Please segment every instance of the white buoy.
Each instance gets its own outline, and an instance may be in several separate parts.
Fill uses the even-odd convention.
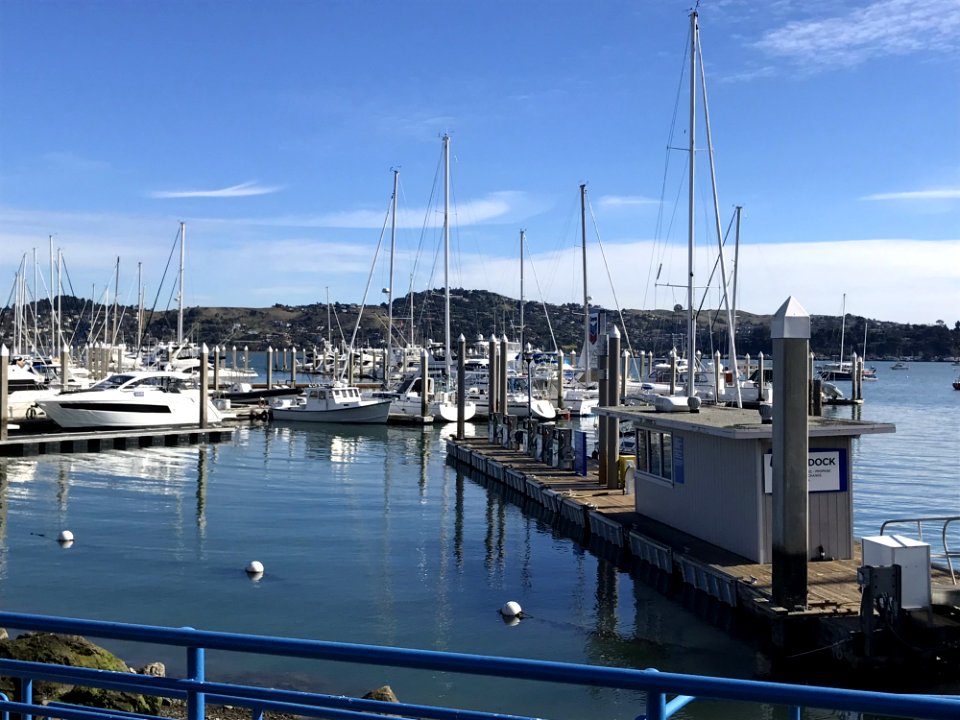
[[[68,530],[64,530],[59,533],[58,538],[58,542],[65,543],[74,541],[74,536],[72,532]]]
[[[507,618],[519,618],[522,612],[521,606],[516,601],[509,601],[504,604],[500,611],[503,616]]]
[[[264,567],[262,563],[258,561],[254,560],[247,565],[246,570],[247,574],[252,575],[262,575],[264,571]]]

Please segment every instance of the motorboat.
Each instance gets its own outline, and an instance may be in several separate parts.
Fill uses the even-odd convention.
[[[423,403],[421,396],[423,385],[422,378],[418,375],[410,375],[394,390],[376,391],[368,393],[366,397],[373,399],[387,400],[390,405],[389,414],[399,420],[405,419],[418,418],[422,421],[426,418],[443,422],[457,422],[459,413],[455,392],[436,392],[434,378],[427,377],[427,414],[423,416]],[[464,407],[464,421],[470,421],[477,412],[476,404],[468,397]]]
[[[187,374],[169,371],[133,371],[114,374],[84,390],[63,392],[50,398],[37,400],[37,404],[58,426],[65,428],[122,428],[193,425],[200,424],[200,391]],[[219,423],[224,417],[208,399],[206,409],[208,422]]]
[[[386,399],[362,399],[359,388],[338,381],[332,384],[307,388],[306,393],[295,398],[284,398],[276,400],[270,405],[274,420],[328,423],[349,423],[386,424],[390,410],[390,401]]]

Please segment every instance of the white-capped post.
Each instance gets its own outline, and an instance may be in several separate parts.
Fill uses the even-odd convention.
[[[810,316],[794,298],[789,297],[772,318],[771,336],[777,367],[774,374],[772,443],[773,507],[772,530],[772,590],[774,603],[789,610],[806,607],[808,586],[808,416],[807,412],[808,362],[810,331]]]

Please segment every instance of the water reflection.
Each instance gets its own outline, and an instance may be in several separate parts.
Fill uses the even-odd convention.
[[[198,531],[198,539],[202,545],[205,537],[206,521],[205,511],[207,487],[208,465],[208,456],[209,450],[205,445],[198,447],[197,463],[196,510],[196,524]]]

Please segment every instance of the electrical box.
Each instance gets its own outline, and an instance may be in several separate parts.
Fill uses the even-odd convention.
[[[901,569],[901,608],[906,609],[928,608],[931,604],[930,553],[929,544],[909,537],[898,535],[882,535],[862,538],[862,564],[872,566],[886,566],[899,565]]]

